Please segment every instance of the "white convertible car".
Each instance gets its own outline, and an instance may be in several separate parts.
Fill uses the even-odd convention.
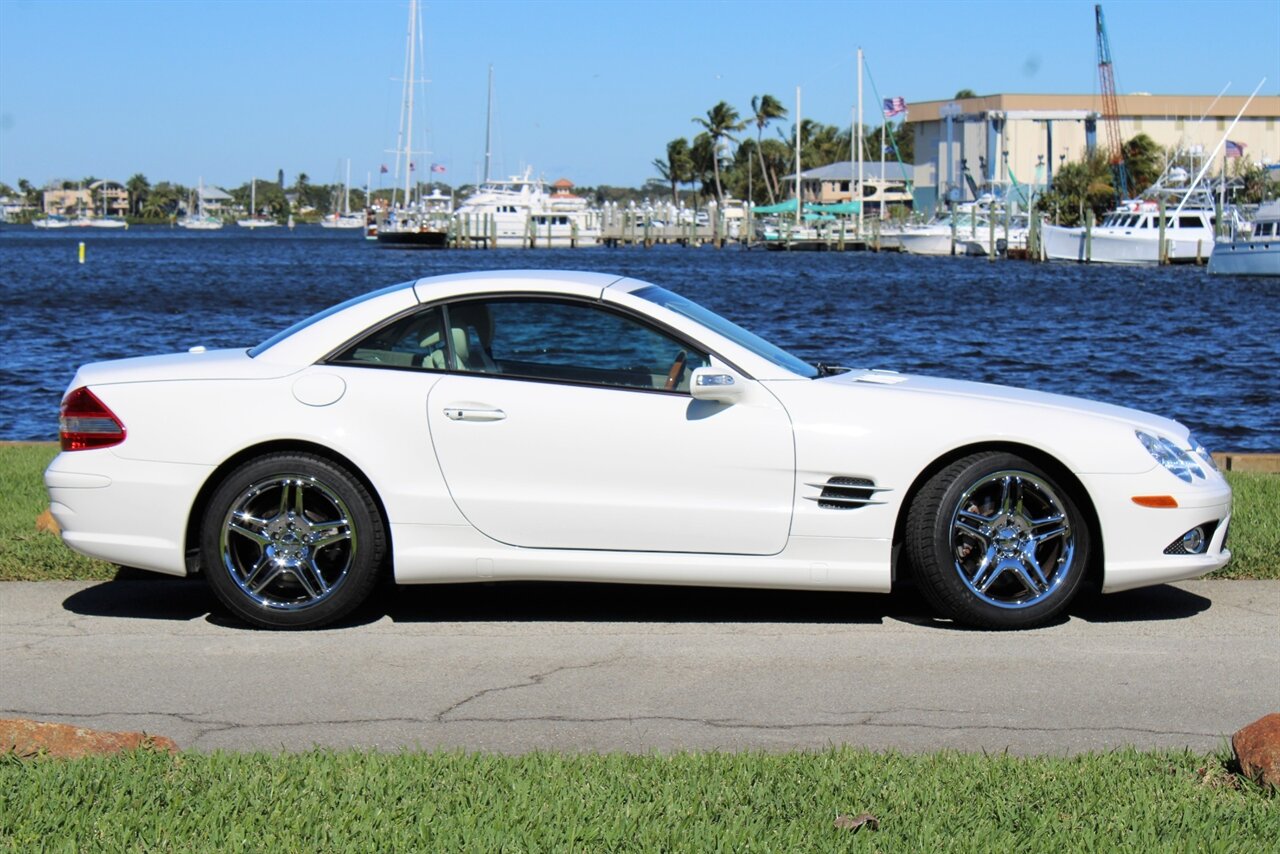
[[[78,371],[61,405],[61,452],[44,475],[55,516],[70,547],[106,561],[176,575],[203,573],[228,609],[253,624],[282,629],[331,624],[362,602],[384,572],[400,583],[537,579],[883,592],[909,576],[944,617],[983,628],[1029,628],[1059,615],[1085,584],[1113,591],[1201,575],[1224,566],[1232,493],[1208,454],[1179,423],[1135,410],[1031,391],[881,371],[808,364],[683,297],[642,281],[589,273],[506,272],[443,276],[395,285],[339,304],[249,349],[191,352],[86,365]]]

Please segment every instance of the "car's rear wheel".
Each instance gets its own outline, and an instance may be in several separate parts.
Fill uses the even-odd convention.
[[[1043,469],[1015,454],[992,452],[963,457],[935,474],[914,497],[908,516],[906,548],[921,589],[930,603],[947,617],[972,626],[1001,629],[1028,628],[1045,623],[1062,612],[1078,591],[1088,564],[1091,541],[1088,523],[1067,489]]]
[[[201,536],[202,561],[215,594],[234,614],[255,625],[273,628],[315,628],[338,620],[364,601],[373,587],[386,550],[386,536],[379,508],[361,482],[342,466],[320,456],[300,453],[275,453],[253,459],[231,472],[214,492],[206,510]]]

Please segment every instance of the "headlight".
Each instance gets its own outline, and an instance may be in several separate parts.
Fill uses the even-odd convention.
[[[1194,435],[1189,435],[1188,441],[1193,453],[1202,460],[1211,470],[1218,471],[1218,467],[1211,454],[1196,438]]]
[[[1134,434],[1154,459],[1170,472],[1185,482],[1192,483],[1194,478],[1206,479],[1206,475],[1196,458],[1167,438],[1157,437],[1137,429]],[[1198,446],[1193,444],[1199,454],[1204,450]]]

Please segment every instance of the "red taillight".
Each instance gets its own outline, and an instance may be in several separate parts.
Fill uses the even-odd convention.
[[[80,387],[68,393],[62,402],[60,414],[60,443],[63,451],[73,451],[114,446],[124,441],[126,435],[124,425],[87,387]]]

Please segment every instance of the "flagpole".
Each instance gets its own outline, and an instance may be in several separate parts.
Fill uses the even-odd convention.
[[[880,194],[879,217],[883,222],[884,218],[884,202],[883,193],[886,186],[885,179],[885,159],[886,137],[886,128],[888,119],[882,117],[881,153],[880,162],[881,169],[880,174]],[[882,109],[882,116],[884,111]]]

